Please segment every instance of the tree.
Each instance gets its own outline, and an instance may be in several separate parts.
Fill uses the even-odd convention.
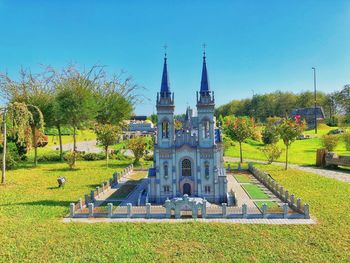
[[[306,124],[303,120],[302,122],[299,115],[293,120],[289,118],[286,118],[280,123],[278,127],[278,131],[283,142],[286,148],[286,152],[285,169],[286,171],[288,168],[288,151],[289,147],[297,138],[297,137],[301,135],[305,128]]]
[[[89,124],[95,119],[97,112],[95,94],[95,90],[99,77],[100,76],[93,76],[94,68],[86,73],[81,73],[73,69],[68,71],[60,77],[60,81],[57,85],[57,93],[56,100],[58,108],[57,111],[62,117],[63,121],[73,128],[73,151],[75,157],[77,152],[76,141],[77,129],[86,127]],[[73,166],[75,166],[76,158],[73,158]]]
[[[30,122],[29,124],[32,136],[31,137],[31,141],[26,144],[27,149],[34,148],[34,166],[37,166],[37,158],[38,136],[43,129],[44,125],[44,119],[43,112],[46,112],[47,105],[49,104],[50,98],[47,96],[49,87],[48,83],[51,78],[44,73],[34,75],[28,70],[21,69],[19,73],[19,81],[15,81],[5,74],[0,74],[0,92],[12,103],[22,103],[26,105],[31,114]]]
[[[4,184],[6,183],[6,155],[7,149],[6,145],[8,133],[11,134],[15,134],[18,143],[22,143],[29,142],[31,138],[28,134],[28,129],[30,129],[29,124],[32,119],[32,115],[27,106],[23,103],[14,102],[7,105],[7,107],[1,109],[3,112],[2,120],[3,122],[3,127],[2,146],[3,150],[2,157],[2,172],[1,183]],[[11,125],[7,131],[7,121],[11,119]]]
[[[37,106],[31,105],[27,105],[28,109],[30,112],[32,116],[29,122],[29,125],[31,129],[32,139],[32,145],[34,148],[34,166],[37,166],[37,149],[39,145],[40,132],[43,130],[44,126],[44,120],[43,115],[39,108]]]
[[[98,142],[102,144],[104,147],[105,152],[106,156],[106,164],[108,168],[109,156],[109,146],[115,144],[118,140],[120,136],[120,127],[114,125],[108,124],[96,124],[95,128],[95,132],[97,137]]]
[[[241,164],[243,162],[242,151],[242,142],[243,142],[247,139],[252,137],[254,131],[255,125],[254,119],[253,118],[243,117],[238,117],[231,120],[229,119],[226,124],[224,128],[225,133],[228,137],[234,141],[235,141],[239,142],[240,150],[240,160]]]
[[[95,132],[97,136],[97,140],[103,145],[106,153],[106,163],[108,167],[108,150],[109,146],[116,143],[120,136],[121,132],[125,125],[124,121],[129,118],[133,111],[133,106],[137,98],[135,97],[134,92],[138,87],[132,82],[130,77],[122,81],[120,77],[114,76],[110,81],[105,79],[102,85],[97,87],[96,95],[97,101],[97,115],[96,119],[97,123],[95,127]]]
[[[145,138],[141,137],[138,137],[131,139],[128,144],[128,149],[129,149],[133,152],[135,159],[134,163],[135,165],[139,164],[140,159],[144,156],[146,150],[147,144]]]

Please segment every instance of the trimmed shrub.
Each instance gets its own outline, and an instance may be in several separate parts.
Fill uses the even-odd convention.
[[[105,158],[105,154],[103,153],[86,153],[81,155],[82,160],[89,161],[104,160]]]
[[[347,132],[343,134],[343,138],[345,145],[347,151],[350,151],[350,132]]]
[[[269,144],[264,147],[260,149],[263,152],[267,159],[268,163],[269,164],[270,164],[276,160],[281,156],[282,152],[282,150],[275,144]]]
[[[333,151],[337,146],[339,141],[339,137],[335,135],[323,135],[322,138],[322,145],[329,151]]]
[[[60,155],[58,154],[46,154],[38,157],[38,162],[59,162],[60,160]]]

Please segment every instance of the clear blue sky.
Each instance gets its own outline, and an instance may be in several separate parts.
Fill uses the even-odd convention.
[[[175,93],[176,113],[184,112],[187,103],[193,107],[195,103],[195,92],[199,90],[202,58],[202,42],[207,43],[207,61],[211,88],[215,90],[217,106],[234,99],[252,97],[252,89],[256,93],[264,93],[277,90],[298,92],[313,89],[312,66],[318,67],[318,88],[324,92],[337,90],[350,81],[350,1],[203,1],[91,1],[85,0],[61,1],[30,1],[0,0],[0,71],[6,71],[15,78],[20,67],[30,67],[34,72],[40,70],[40,64],[51,65],[59,68],[73,62],[81,66],[90,66],[94,64],[106,65],[109,72],[118,72],[123,69],[133,76],[135,81],[147,89],[145,93],[152,101],[136,107],[136,114],[149,114],[153,112],[156,93],[160,87],[163,58],[163,44],[167,43],[171,88]]]

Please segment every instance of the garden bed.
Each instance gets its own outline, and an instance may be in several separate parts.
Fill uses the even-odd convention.
[[[255,184],[244,184],[242,185],[241,185],[246,192],[248,194],[251,199],[269,199],[270,197],[259,187]]]

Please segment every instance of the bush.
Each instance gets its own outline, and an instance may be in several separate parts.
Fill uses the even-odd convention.
[[[252,133],[252,137],[251,138],[256,141],[260,142],[262,140],[262,136],[261,132],[260,132],[257,130]]]
[[[268,164],[270,164],[276,160],[281,156],[282,152],[282,150],[275,144],[269,144],[267,145],[261,149],[261,150],[267,158]]]
[[[154,157],[152,153],[152,155],[148,154],[146,155],[145,155],[143,159],[146,161],[153,161]]]
[[[82,160],[89,161],[103,160],[106,159],[104,153],[86,153],[81,155]]]
[[[326,118],[325,121],[326,124],[331,127],[335,127],[338,126],[338,118],[334,116],[330,118]]]
[[[71,152],[69,152],[64,155],[64,159],[68,165],[70,169],[74,169],[75,167],[75,160],[78,159],[79,155],[79,154],[73,151]]]
[[[20,156],[19,156],[16,144],[14,142],[10,142],[7,144],[6,163],[6,169],[12,169],[16,167],[19,160],[20,162],[21,158]],[[0,163],[2,168],[2,156],[3,150],[2,145],[0,150],[1,154],[1,158]]]
[[[270,127],[265,127],[265,128],[262,133],[262,140],[264,144],[274,144],[278,142],[279,138],[279,134],[277,130],[274,126]]]
[[[337,146],[339,141],[339,137],[335,135],[326,135],[322,136],[322,145],[329,151],[333,151],[336,147]]]
[[[38,157],[38,162],[59,162],[60,160],[60,155],[58,154],[46,154]]]
[[[347,132],[343,134],[343,139],[345,143],[346,150],[349,151],[350,151],[350,132]]]

